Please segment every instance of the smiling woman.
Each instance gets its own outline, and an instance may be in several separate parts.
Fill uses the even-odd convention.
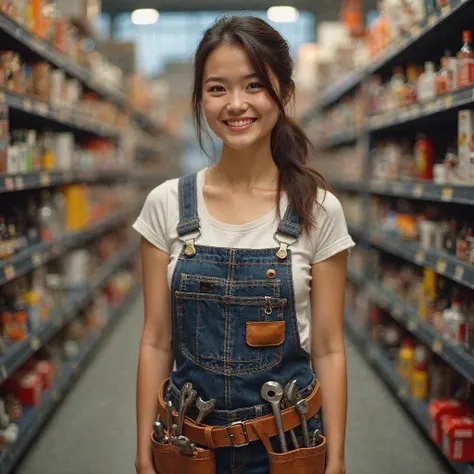
[[[293,472],[300,474],[345,474],[346,365],[343,332],[344,290],[348,249],[353,246],[339,200],[326,189],[323,178],[307,164],[308,141],[302,129],[287,116],[287,107],[294,95],[293,66],[287,42],[267,22],[254,17],[224,17],[205,32],[194,57],[193,111],[200,144],[204,131],[210,129],[223,143],[220,159],[212,166],[191,175],[165,182],[150,193],[133,227],[142,235],[142,259],[144,276],[145,318],[140,354],[137,405],[138,435],[137,472],[141,474],[260,474]],[[150,428],[158,413],[162,418],[150,440]],[[324,435],[321,420],[321,399],[325,401]]]

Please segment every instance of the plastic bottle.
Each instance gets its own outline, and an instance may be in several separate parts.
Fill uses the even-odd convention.
[[[449,49],[445,49],[444,55],[447,59],[448,79],[448,90],[451,91],[458,89],[458,62],[456,57],[452,55],[451,51]]]
[[[425,135],[419,134],[416,142],[414,148],[414,154],[415,176],[416,179],[428,180],[432,180],[432,174],[434,161],[433,152],[433,148],[430,142]]]
[[[403,73],[403,69],[398,66],[393,69],[393,75],[390,81],[391,97],[391,108],[398,108],[404,106],[404,98],[406,94],[406,88],[405,79]]]
[[[417,70],[416,66],[412,65],[407,66],[407,79],[405,99],[405,106],[407,106],[416,103],[417,99],[417,83],[418,79]]]
[[[413,341],[409,338],[405,338],[402,343],[399,354],[398,367],[398,371],[403,380],[409,382],[412,376],[414,363],[414,357],[415,353]]]
[[[45,190],[41,194],[41,204],[38,210],[39,236],[42,242],[50,242],[53,238],[53,224],[54,218],[53,211],[51,203],[51,196],[49,191]]]
[[[424,347],[420,346],[415,348],[414,365],[413,372],[411,382],[411,392],[413,397],[418,400],[426,400],[428,396],[429,386],[429,379],[426,361],[426,352]]]
[[[437,74],[436,81],[436,94],[440,94],[444,93],[448,91],[448,86],[450,82],[449,75],[449,57],[443,56],[441,59],[441,67]]]
[[[464,344],[466,339],[466,328],[467,320],[466,316],[462,311],[460,301],[457,299],[453,299],[450,307],[443,312],[444,326],[444,333],[446,337],[454,343],[460,344]]]
[[[418,80],[417,88],[417,92],[418,100],[421,102],[427,101],[433,99],[436,95],[436,75],[434,63],[427,61],[425,63],[425,67],[424,71],[420,76]]]
[[[470,85],[474,80],[474,52],[471,46],[472,39],[472,35],[470,31],[466,30],[463,33],[463,45],[458,54],[458,68],[459,72],[458,77],[458,81],[459,87],[464,87]]]

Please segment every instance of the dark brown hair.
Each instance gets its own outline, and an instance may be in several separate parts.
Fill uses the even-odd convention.
[[[251,16],[231,16],[221,18],[205,32],[194,56],[194,87],[192,99],[194,120],[201,149],[204,150],[202,135],[203,126],[202,93],[203,78],[206,61],[211,52],[223,44],[236,44],[244,48],[256,73],[271,97],[279,107],[279,117],[271,135],[271,148],[272,156],[279,170],[277,201],[278,203],[282,189],[286,192],[291,206],[296,211],[304,230],[308,231],[315,224],[313,211],[317,196],[318,188],[327,189],[323,177],[307,164],[310,142],[301,127],[292,119],[286,115],[285,106],[271,82],[269,75],[270,71],[277,77],[282,97],[294,98],[293,64],[288,45],[284,38],[265,21]]]

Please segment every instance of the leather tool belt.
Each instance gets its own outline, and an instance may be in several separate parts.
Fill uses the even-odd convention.
[[[182,453],[179,448],[170,443],[166,444],[158,443],[152,433],[151,437],[154,457],[155,471],[159,474],[216,474],[215,456],[214,449],[225,448],[240,448],[256,441],[262,441],[267,450],[270,463],[270,474],[285,474],[289,472],[296,472],[300,474],[324,474],[325,466],[326,440],[322,435],[318,446],[300,448],[284,453],[275,453],[269,439],[278,435],[277,425],[273,414],[261,417],[233,423],[225,427],[196,424],[190,417],[185,417],[183,426],[182,435],[197,446],[192,456],[188,456]],[[283,430],[286,432],[302,425],[300,416],[292,406],[281,411]],[[314,390],[306,399],[309,407],[306,417],[307,421],[316,415],[321,407],[321,395],[319,383],[317,380]],[[164,396],[168,382],[167,378],[160,387],[158,409],[161,420],[167,420],[167,414]],[[178,413],[173,411],[173,423],[177,422]]]

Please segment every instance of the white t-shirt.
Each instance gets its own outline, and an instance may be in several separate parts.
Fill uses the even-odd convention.
[[[298,241],[290,247],[292,252],[292,271],[294,280],[295,300],[298,325],[302,347],[310,353],[310,304],[311,264],[319,263],[344,250],[352,248],[355,244],[348,232],[342,207],[338,199],[328,191],[320,191],[318,198],[323,205],[323,209],[315,205],[316,226],[309,234],[304,232]],[[177,227],[179,220],[178,179],[172,179],[161,184],[150,192],[139,216],[133,225],[134,229],[159,249],[171,255],[168,269],[168,285],[170,286],[173,272],[183,244],[178,238]],[[197,174],[198,212],[202,234],[195,244],[208,246],[234,248],[273,248],[278,245],[274,239],[274,234],[278,226],[278,221],[276,208],[257,220],[241,225],[233,225],[220,222],[213,218],[207,210],[203,195],[205,168]],[[285,214],[288,203],[286,196],[280,201],[281,217]]]

